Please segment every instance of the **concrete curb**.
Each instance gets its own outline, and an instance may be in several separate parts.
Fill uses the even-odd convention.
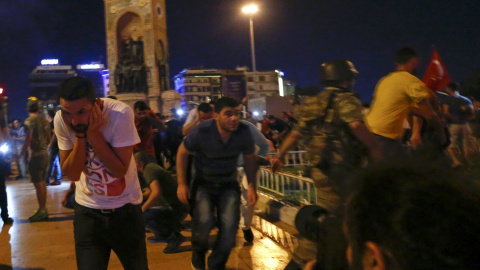
[[[279,200],[273,196],[266,194],[262,192],[258,192],[259,198],[256,205],[256,209],[276,220],[282,221],[291,226],[295,227],[295,217],[299,209],[299,207],[293,205],[287,202]]]

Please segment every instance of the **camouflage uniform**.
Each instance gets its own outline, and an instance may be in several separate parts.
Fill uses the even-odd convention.
[[[315,182],[317,193],[317,204],[325,208],[330,211],[334,211],[338,205],[340,199],[339,194],[343,193],[345,186],[344,180],[338,177],[345,176],[345,172],[350,172],[359,167],[366,153],[364,145],[357,140],[351,132],[348,125],[350,122],[359,121],[363,122],[363,118],[360,100],[356,96],[354,92],[338,89],[340,88],[328,87],[317,96],[308,98],[298,109],[298,123],[294,128],[302,137],[303,142],[307,149],[310,163],[310,176]],[[326,108],[332,93],[336,95],[332,99],[332,107],[326,112]],[[319,119],[324,116],[324,121]]]
[[[298,121],[293,130],[302,135],[302,143],[306,147],[309,158],[309,171],[306,175],[314,180],[317,193],[317,204],[332,212],[340,205],[346,186],[346,180],[361,164],[365,156],[366,151],[364,145],[357,140],[351,132],[348,123],[356,121],[363,122],[362,107],[361,103],[354,92],[332,87],[328,87],[316,96],[307,98],[295,111]],[[300,237],[298,247],[295,251],[292,259],[301,265],[311,259],[315,259],[316,253],[316,244]],[[330,97],[333,93],[330,109],[326,110]]]

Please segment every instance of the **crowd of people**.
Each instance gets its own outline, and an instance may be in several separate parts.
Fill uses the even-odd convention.
[[[320,81],[326,87],[314,96],[302,97],[302,102],[294,106],[293,112],[283,112],[281,116],[265,115],[261,121],[254,120],[250,111],[242,112],[242,104],[229,97],[223,97],[215,102],[198,104],[183,121],[173,109],[171,119],[153,112],[144,101],[138,101],[131,107],[113,97],[98,99],[91,81],[82,77],[69,78],[60,85],[59,98],[61,110],[42,116],[37,99],[31,98],[27,103],[28,116],[23,125],[18,119],[13,121],[9,134],[15,154],[19,179],[29,176],[35,187],[39,206],[34,215],[28,219],[32,222],[48,220],[46,186],[60,184],[63,176],[72,182],[61,203],[74,209],[74,236],[78,269],[107,269],[111,250],[115,252],[125,269],[148,269],[146,242],[167,242],[164,254],[177,253],[185,239],[182,223],[189,214],[192,220],[192,269],[223,269],[235,244],[237,231],[240,225],[247,244],[253,244],[254,237],[250,227],[257,199],[257,171],[270,151],[277,151],[277,156],[270,163],[273,173],[283,169],[286,153],[295,146],[307,150],[309,162],[304,175],[313,179],[317,195],[315,208],[302,212],[303,218],[314,216],[314,222],[324,221],[313,241],[302,237],[286,269],[459,269],[478,269],[480,262],[476,257],[480,222],[474,213],[479,211],[480,188],[468,178],[459,184],[454,174],[456,169],[475,165],[472,158],[473,138],[469,123],[476,115],[475,103],[459,94],[459,85],[452,81],[443,92],[433,93],[423,82],[413,75],[419,64],[419,56],[413,48],[403,47],[395,55],[396,70],[380,79],[376,87],[372,104],[367,108],[362,105],[353,88],[359,73],[352,62],[345,60],[334,60],[323,63],[320,70]],[[6,207],[5,178],[10,172],[1,164],[0,198],[3,223],[12,224]],[[209,233],[217,226],[218,232],[212,251],[207,259]],[[302,232],[315,227],[309,225],[298,229]],[[144,238],[147,229],[153,236]],[[317,213],[324,215],[324,219],[318,219]]]
[[[454,233],[456,224],[461,227],[460,221],[441,228],[436,227],[437,216],[422,212],[413,223],[422,224],[430,223],[437,236],[423,230],[413,241],[424,248],[414,249],[413,245],[401,250],[401,245],[380,232],[407,234],[412,232],[394,232],[395,224],[390,223],[396,211],[405,211],[400,201],[409,197],[394,197],[390,195],[412,184],[410,192],[415,189],[424,191],[422,184],[433,185],[446,185],[445,190],[458,188],[452,186],[458,179],[442,177],[437,183],[416,169],[434,164],[438,171],[448,168],[452,171],[462,165],[471,165],[471,134],[467,121],[474,116],[474,108],[469,100],[459,95],[456,83],[449,84],[444,92],[435,94],[419,79],[413,75],[419,64],[419,57],[416,51],[408,46],[397,51],[395,58],[396,70],[380,79],[376,87],[370,108],[364,109],[353,89],[358,73],[352,62],[345,60],[328,61],[321,66],[320,77],[325,89],[313,97],[309,97],[296,109],[298,122],[280,146],[277,159],[272,162],[272,171],[281,170],[286,152],[299,142],[304,144],[309,155],[310,163],[306,174],[313,179],[317,192],[316,204],[327,214],[327,220],[345,216],[343,222],[327,222],[317,235],[323,235],[321,241],[314,242],[305,238],[299,239],[300,243],[286,269],[347,269],[349,264],[355,269],[475,269],[480,263],[471,252],[463,250],[465,254],[456,253],[452,250],[438,253],[429,257],[427,261],[415,261],[415,256],[407,257],[407,252],[417,253],[420,257],[430,253],[427,241],[426,237],[437,237],[456,245],[468,245],[464,238],[458,242],[452,238],[443,238],[443,234]],[[352,179],[364,170],[366,165],[387,164],[363,179]],[[361,189],[355,184],[373,182],[374,177],[390,184],[382,188],[382,182],[377,181],[366,189]],[[399,169],[395,167],[406,160],[415,160],[417,163]],[[410,204],[420,210],[429,207],[418,201]],[[375,218],[379,219],[374,231],[368,229],[367,221],[374,223]],[[437,199],[436,195],[426,193],[424,198],[425,202]],[[453,252],[456,262],[448,261],[449,252]],[[470,236],[478,244],[478,230]],[[375,205],[387,199],[392,205]],[[342,226],[345,232],[346,240],[341,237]],[[478,220],[467,225],[471,229]],[[360,215],[360,211],[373,214]],[[414,264],[429,265],[424,268]],[[410,130],[410,134],[405,136],[406,130]],[[440,242],[435,242],[441,250]],[[349,252],[345,257],[346,248]]]

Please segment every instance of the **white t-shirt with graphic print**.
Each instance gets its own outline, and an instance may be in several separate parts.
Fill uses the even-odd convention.
[[[132,154],[129,166],[124,178],[119,179],[113,176],[99,159],[87,141],[87,152],[88,156],[86,166],[80,177],[79,181],[75,182],[76,186],[75,200],[79,204],[83,206],[95,209],[110,209],[120,207],[128,203],[139,204],[142,202],[142,194],[138,179],[135,161]],[[105,123],[100,130],[108,144],[112,147],[116,148],[130,146],[138,144],[140,140],[135,126],[133,110],[125,103],[115,100],[106,98],[101,100],[105,101],[102,113]],[[64,123],[61,112],[62,111],[58,111],[54,119],[55,132],[57,137],[60,150],[72,150],[76,138],[74,132]]]

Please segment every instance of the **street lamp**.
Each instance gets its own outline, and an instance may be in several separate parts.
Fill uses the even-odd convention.
[[[255,98],[257,96],[256,81],[256,61],[255,54],[254,35],[253,16],[257,11],[258,13],[258,8],[256,4],[252,4],[245,6],[242,8],[242,12],[248,15],[249,15],[250,29],[250,37],[251,49],[252,65],[254,90],[254,94]],[[248,95],[248,89],[247,91],[247,97]]]
[[[242,8],[242,12],[248,15],[249,15],[250,27],[250,41],[251,45],[252,63],[252,69],[255,74],[256,70],[255,52],[254,39],[254,31],[253,20],[253,16],[257,11],[258,13],[258,8],[256,4],[252,4],[245,6]]]

